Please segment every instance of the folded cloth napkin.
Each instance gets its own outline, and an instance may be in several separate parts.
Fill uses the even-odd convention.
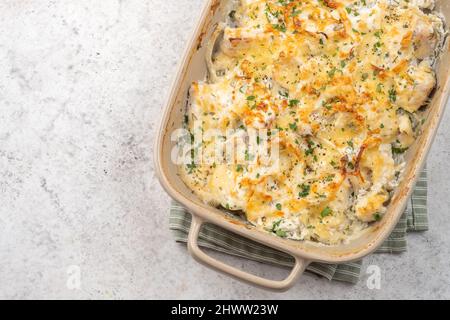
[[[252,241],[221,228],[210,224],[205,224],[202,229],[199,235],[199,245],[203,247],[215,250],[224,253],[260,262],[279,266],[292,267],[294,263],[293,257],[283,252],[268,247],[257,242]],[[407,250],[406,232],[411,232],[424,231],[428,230],[427,203],[427,172],[425,168],[421,173],[405,212],[393,232],[380,248],[378,248],[377,253],[400,253]],[[362,261],[347,263],[336,265],[338,264],[311,263],[307,268],[306,271],[322,276],[330,280],[342,281],[352,283],[358,282],[361,272],[361,267]],[[187,210],[176,202],[172,202],[170,210],[170,228],[174,233],[177,242],[186,243],[191,223],[191,216]]]

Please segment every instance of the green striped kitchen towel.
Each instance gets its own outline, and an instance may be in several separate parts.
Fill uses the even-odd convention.
[[[264,263],[280,266],[289,267],[293,267],[293,258],[289,255],[261,244],[242,237],[216,226],[207,223],[202,229],[199,236],[199,245],[203,247],[215,250],[224,253]],[[404,214],[396,227],[390,236],[385,242],[377,251],[379,253],[400,253],[407,250],[406,232],[415,231],[428,231],[427,205],[427,172],[425,168],[421,174],[415,188]],[[330,280],[342,281],[352,283],[356,283],[359,279],[361,271],[361,261],[336,265],[320,263],[312,263],[307,267],[307,271],[324,277]],[[177,242],[186,243],[191,221],[191,216],[184,207],[173,201],[170,211],[170,228],[174,233]]]

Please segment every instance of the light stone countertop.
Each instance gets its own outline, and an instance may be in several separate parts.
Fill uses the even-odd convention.
[[[251,287],[207,269],[193,261],[183,246],[175,243],[168,229],[169,198],[159,185],[153,171],[153,143],[164,101],[178,61],[200,11],[203,0],[60,0],[5,0],[0,2],[0,268],[0,298],[95,298],[106,299],[155,298],[232,299],[345,298],[450,298],[450,177],[449,160],[450,112],[446,112],[429,160],[429,192],[430,232],[409,235],[409,251],[401,255],[375,255],[365,259],[363,279],[355,286],[332,282],[306,274],[291,291],[280,295]],[[221,258],[266,276],[279,277],[286,274],[286,270],[226,257]],[[366,285],[368,265],[377,265],[381,271],[381,288],[372,290]]]

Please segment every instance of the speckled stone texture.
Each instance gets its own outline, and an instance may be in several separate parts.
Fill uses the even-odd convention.
[[[193,261],[183,246],[175,243],[168,229],[168,197],[159,185],[153,171],[153,144],[164,101],[178,61],[203,4],[203,0],[107,0],[103,1],[71,0],[2,0],[0,7],[0,298],[90,298],[111,299],[152,298],[237,299],[338,298],[450,298],[450,182],[449,158],[450,112],[444,118],[429,160],[430,192],[430,232],[409,236],[409,252],[401,255],[375,255],[366,259],[363,270],[373,264],[381,267],[381,288],[372,290],[366,285],[367,275],[355,286],[331,282],[308,274],[288,293],[276,294],[251,287],[207,269]],[[278,278],[286,274],[286,270],[221,256],[227,261],[265,276]]]

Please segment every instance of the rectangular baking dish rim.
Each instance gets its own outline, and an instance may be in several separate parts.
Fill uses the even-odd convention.
[[[199,45],[204,40],[205,30],[209,18],[211,19],[220,4],[219,0],[207,0],[204,6],[199,21],[187,46],[180,63],[165,106],[156,141],[155,154],[155,172],[162,186],[170,196],[187,208],[190,213],[201,218],[207,222],[214,224],[247,238],[292,255],[306,260],[329,263],[342,263],[357,260],[371,253],[379,247],[392,231],[403,213],[407,200],[411,194],[419,173],[422,168],[435,136],[446,105],[450,86],[448,72],[445,83],[438,88],[436,93],[437,97],[433,104],[428,107],[433,109],[430,113],[424,133],[428,132],[425,136],[421,136],[418,140],[423,140],[421,145],[416,152],[413,158],[407,166],[412,168],[411,173],[404,177],[405,188],[400,191],[396,192],[395,205],[391,205],[386,215],[388,219],[383,219],[373,231],[378,235],[359,249],[344,255],[316,252],[321,248],[310,251],[300,247],[296,241],[275,237],[244,225],[237,224],[217,214],[218,209],[205,205],[196,203],[176,190],[172,185],[167,173],[168,167],[162,160],[163,144],[168,133],[170,112],[176,112],[176,99],[192,57],[196,52]],[[446,15],[450,19],[450,7]],[[317,248],[322,246],[318,243]]]

